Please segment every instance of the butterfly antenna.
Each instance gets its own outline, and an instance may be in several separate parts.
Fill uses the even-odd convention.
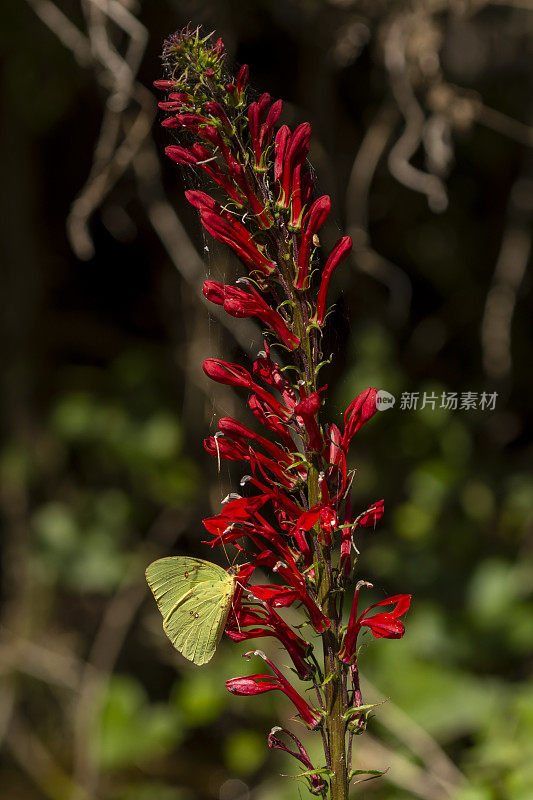
[[[227,563],[228,561],[228,566],[233,566],[232,564],[230,565],[230,561],[229,556],[226,549],[223,539],[221,539],[221,542],[224,553],[226,557]]]

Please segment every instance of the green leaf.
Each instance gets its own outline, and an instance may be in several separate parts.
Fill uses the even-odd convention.
[[[371,770],[357,769],[350,772],[348,777],[348,781],[351,782],[353,778],[359,775],[368,775],[369,777],[360,781],[356,781],[356,783],[363,782],[366,780],[371,780],[382,776],[388,772],[388,769],[382,771],[380,770]]]
[[[363,705],[349,709],[343,716],[344,721],[348,721],[354,716],[367,711],[384,704],[388,700],[384,700],[376,703]]]

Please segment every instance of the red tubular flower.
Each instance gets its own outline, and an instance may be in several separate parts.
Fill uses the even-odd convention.
[[[405,626],[399,619],[409,608],[411,600],[411,595],[400,594],[385,599],[368,607],[358,617],[358,600],[359,592],[362,586],[372,588],[372,584],[365,581],[359,581],[356,587],[351,611],[347,629],[338,657],[345,663],[349,664],[353,662],[356,656],[357,638],[361,627],[368,627],[376,638],[401,638],[405,632]],[[394,604],[393,610],[388,612],[381,612],[367,618],[368,612],[375,608]]]
[[[207,452],[216,458],[227,460],[246,461],[254,466],[256,465],[271,472],[275,479],[285,487],[289,489],[293,489],[297,482],[297,478],[287,472],[280,466],[276,460],[270,458],[255,450],[250,446],[236,439],[218,436],[211,436],[204,439],[204,446]]]
[[[301,123],[287,139],[282,158],[283,163],[280,181],[280,194],[277,203],[281,208],[288,208],[291,200],[293,175],[296,167],[304,163],[308,153],[311,135],[311,124],[307,123]]]
[[[336,425],[332,424],[328,430],[329,445],[328,460],[330,467],[328,471],[328,476],[333,485],[336,485],[336,494],[334,498],[335,501],[339,499],[343,493],[346,487],[347,477],[346,455],[342,449],[341,445],[342,437],[339,429]]]
[[[260,377],[265,383],[278,390],[287,408],[294,408],[296,404],[296,397],[292,387],[285,377],[281,369],[271,358],[268,343],[264,343],[265,350],[259,353],[253,367],[253,373],[256,377]]]
[[[301,178],[302,168],[300,164],[294,170],[293,175],[291,199],[290,208],[291,214],[288,226],[290,231],[300,231],[301,223],[303,213],[302,200],[302,191]]]
[[[384,500],[382,499],[375,503],[361,515],[357,517],[354,524],[358,527],[374,527],[382,518],[384,514]]]
[[[292,459],[285,451],[275,444],[246,426],[229,417],[224,417],[219,420],[218,426],[220,431],[234,439],[249,440],[261,446],[266,452],[280,463],[280,465],[289,466],[292,464]]]
[[[256,216],[259,223],[263,229],[267,229],[271,227],[273,219],[263,203],[258,198],[252,189],[249,183],[244,170],[237,160],[230,156],[228,162],[229,173],[233,181],[235,182],[247,199],[252,213]]]
[[[246,266],[267,276],[272,273],[276,265],[259,250],[250,234],[244,225],[236,221],[231,222],[208,210],[199,212],[204,228],[217,240],[228,245],[236,253]]]
[[[212,53],[216,54],[221,59],[224,54],[224,44],[222,38],[219,38],[215,44],[212,49]]]
[[[307,776],[313,794],[323,794],[323,790],[327,788],[323,779],[318,774],[313,774],[314,768],[307,752],[301,743],[293,733],[276,725],[271,731],[268,737],[268,746],[272,749],[278,749],[288,753],[301,762],[306,769],[311,774]],[[274,735],[279,732],[282,732],[291,738],[296,745],[297,750],[292,750],[278,737]]]
[[[256,395],[251,395],[248,402],[249,407],[256,418],[263,426],[272,432],[292,451],[296,448],[286,427],[285,423],[281,421],[280,416],[275,413],[270,405]]]
[[[296,634],[292,630],[274,610],[266,604],[262,606],[250,606],[241,604],[235,610],[226,626],[226,635],[234,641],[238,642],[256,638],[273,637],[277,639],[287,651],[300,678],[305,681],[309,678],[311,670],[305,660],[310,648],[310,644]],[[256,587],[250,587],[250,591],[255,594]],[[242,630],[251,626],[260,626],[247,630]]]
[[[206,359],[203,364],[203,368],[204,372],[208,377],[217,382],[228,385],[246,388],[253,392],[266,402],[269,407],[282,419],[287,419],[289,415],[288,410],[274,398],[272,394],[253,381],[249,373],[239,365],[217,359]]]
[[[278,131],[275,138],[275,150],[274,173],[274,177],[275,181],[280,181],[283,171],[285,153],[289,139],[291,135],[290,128],[286,125],[282,125]]]
[[[294,589],[276,585],[254,585],[249,587],[250,597],[256,599],[272,608],[288,608],[299,599],[299,592]]]
[[[304,220],[305,229],[302,235],[300,247],[298,255],[298,271],[294,284],[295,288],[301,290],[305,288],[309,270],[310,254],[314,236],[327,219],[331,210],[331,201],[329,196],[324,195],[314,202]]]
[[[216,537],[212,540],[204,542],[212,547],[228,544],[233,544],[246,536],[251,540],[261,553],[272,553],[271,549],[265,551],[264,547],[273,548],[278,552],[276,558],[280,558],[289,563],[293,561],[293,557],[286,541],[281,534],[266,523],[262,525],[254,522],[236,521],[222,515],[217,516],[203,520],[204,527]],[[299,592],[285,587],[271,587],[276,589],[275,596],[268,598],[270,604],[278,607],[286,607],[299,598]],[[258,566],[257,560],[254,565]]]
[[[246,64],[241,67],[237,76],[236,83],[236,88],[238,93],[240,97],[242,97],[245,87],[247,81],[249,76],[249,68]]]
[[[297,521],[293,535],[303,531],[308,531],[315,526],[316,522],[320,522],[320,533],[319,537],[324,544],[329,546],[332,542],[332,533],[338,526],[338,520],[336,510],[328,505],[318,504],[302,514]]]
[[[251,389],[254,384],[248,371],[238,365],[233,363],[211,358],[204,361],[203,365],[203,369],[206,375],[213,380],[220,383],[233,386],[238,386]]]
[[[277,100],[272,105],[269,111],[265,122],[262,126],[260,132],[259,143],[263,150],[269,145],[272,138],[274,127],[281,115],[282,109],[282,100]],[[260,165],[263,164],[261,160]]]
[[[320,326],[324,324],[327,293],[330,279],[334,270],[350,252],[352,248],[352,241],[350,236],[344,236],[336,244],[325,265],[319,290],[315,316],[314,321]]]
[[[207,124],[199,126],[195,132],[203,139],[219,150],[227,164],[229,165],[233,157],[220,132],[214,125]],[[205,120],[206,124],[209,120]]]
[[[288,697],[295,706],[303,721],[313,729],[321,722],[321,715],[307,703],[266,655],[260,649],[244,654],[248,659],[253,655],[257,655],[267,662],[277,677],[267,674],[256,674],[248,676],[232,678],[226,682],[226,688],[232,693],[238,695],[256,695],[275,690],[280,690]]]
[[[305,397],[294,407],[294,413],[298,416],[302,418],[309,437],[309,446],[314,450],[321,452],[323,448],[323,441],[317,421],[316,416],[321,405],[321,401],[318,393],[314,392],[309,397]]]
[[[199,167],[218,185],[223,189],[230,198],[240,206],[242,206],[243,199],[231,182],[216,163],[216,160],[206,148],[199,144],[195,144],[189,149],[175,145],[166,146],[165,151],[166,155],[174,162],[181,165],[190,165]]]
[[[227,502],[223,501],[224,504],[222,513],[227,517],[231,517],[232,520],[247,520],[267,502],[270,498],[270,494],[262,494],[251,497],[238,497],[233,496],[232,499],[227,498]]]
[[[343,450],[341,444],[342,437],[339,428],[334,424],[332,424],[329,429],[330,446],[329,451],[329,463],[333,466],[337,466],[342,463]]]
[[[377,411],[376,401],[377,393],[377,389],[373,388],[368,388],[357,396],[348,407],[344,416],[344,431],[341,443],[342,450],[346,452],[349,446],[351,440],[355,434]]]
[[[318,633],[323,633],[326,629],[330,627],[330,621],[324,614],[313,599],[308,593],[305,582],[295,563],[294,559],[285,557],[283,562],[278,560],[273,552],[264,551],[256,557],[255,562],[257,566],[266,566],[271,568],[293,588],[297,590],[298,594],[298,601],[304,605],[308,613],[312,625]]]
[[[227,313],[237,318],[256,316],[276,334],[280,340],[291,350],[298,346],[300,340],[287,326],[280,314],[271,308],[250,283],[250,293],[239,288],[209,280],[204,282],[203,289],[204,296],[212,302],[222,306]]]
[[[340,564],[341,572],[345,578],[349,576],[352,567],[350,555],[351,555],[352,539],[352,527],[348,525],[342,531],[342,535],[340,553]]]
[[[291,215],[288,226],[291,231],[299,231],[301,227],[303,214],[309,204],[312,194],[314,186],[314,181],[309,170],[306,169],[304,165],[298,165],[293,172],[293,177],[290,208],[291,208]]]
[[[203,523],[208,532],[218,537],[222,537],[226,530],[230,527],[242,523],[249,522],[257,510],[269,500],[269,495],[261,495],[251,498],[238,498],[229,502],[225,505],[220,513],[212,517],[204,519]]]
[[[228,135],[232,135],[233,131],[233,127],[221,105],[217,102],[213,101],[209,101],[205,103],[204,108],[207,113],[219,121]]]
[[[300,507],[282,490],[275,486],[268,487],[263,484],[254,476],[247,476],[247,482],[249,482],[263,493],[268,494],[275,508],[283,510],[293,521],[297,519],[301,512]]]
[[[231,223],[233,220],[230,213],[222,208],[218,202],[201,190],[189,190],[185,192],[185,196],[190,203],[199,211],[211,211],[217,214],[227,220]]]
[[[269,93],[264,93],[258,102],[251,103],[248,110],[248,118],[250,135],[252,146],[254,152],[255,164],[256,169],[260,168],[262,158],[261,137],[261,125],[265,113],[271,99]]]
[[[179,128],[184,128],[198,135],[202,129],[201,126],[207,124],[208,120],[203,116],[193,113],[184,113],[169,117],[161,121],[161,126],[172,129]]]
[[[153,85],[156,89],[160,90],[165,91],[169,90],[175,87],[176,83],[174,80],[162,79],[158,79],[160,80],[153,81]]]
[[[158,102],[158,107],[163,110],[172,111],[179,111],[189,104],[191,99],[189,93],[177,92],[171,92],[168,97],[167,101]]]

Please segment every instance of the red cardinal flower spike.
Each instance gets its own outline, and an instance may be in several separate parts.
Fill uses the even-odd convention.
[[[326,388],[317,379],[330,354],[321,352],[332,274],[351,252],[352,240],[345,235],[324,256],[321,240],[333,208],[329,195],[315,196],[313,171],[308,161],[312,131],[308,121],[291,128],[282,122],[283,101],[250,91],[248,65],[231,72],[222,39],[188,28],[173,35],[164,45],[163,60],[166,74],[153,85],[163,94],[160,103],[161,123],[173,140],[165,152],[174,165],[194,173],[202,187],[184,193],[206,234],[231,256],[239,277],[223,282],[210,278],[203,283],[203,295],[235,319],[252,318],[263,332],[264,345],[250,365],[206,357],[202,367],[208,379],[241,391],[246,417],[220,417],[217,430],[206,431],[205,448],[221,464],[223,459],[241,465],[240,486],[203,520],[207,545],[221,557],[233,548],[245,563],[227,570],[187,557],[178,557],[177,586],[163,582],[153,591],[164,610],[165,628],[173,632],[173,614],[179,623],[171,640],[186,655],[192,652],[180,642],[182,625],[201,642],[215,643],[224,631],[234,644],[266,638],[290,671],[286,674],[259,649],[244,655],[264,659],[269,671],[231,678],[225,684],[232,694],[251,696],[276,691],[286,695],[304,726],[319,733],[325,755],[316,764],[294,733],[277,725],[268,736],[268,745],[294,756],[311,792],[327,800],[348,800],[349,779],[364,770],[347,771],[351,758],[351,733],[365,730],[357,663],[358,636],[367,628],[376,639],[403,637],[410,595],[393,595],[358,612],[358,596],[366,580],[357,583],[347,628],[343,625],[342,609],[357,565],[358,547],[383,517],[384,501],[379,500],[357,515],[352,512],[351,487],[357,472],[349,468],[349,446],[360,429],[376,412],[377,389],[361,387],[341,420],[332,419]],[[201,571],[208,575],[208,588],[202,593]],[[175,561],[163,559],[163,576]],[[165,606],[178,590],[176,601]]]

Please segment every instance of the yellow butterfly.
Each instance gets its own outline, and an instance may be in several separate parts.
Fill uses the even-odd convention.
[[[201,559],[183,556],[160,558],[146,568],[146,578],[163,618],[163,629],[174,646],[184,657],[198,665],[202,665],[210,661],[222,636],[231,607],[236,585],[235,570],[226,571],[221,567]]]

